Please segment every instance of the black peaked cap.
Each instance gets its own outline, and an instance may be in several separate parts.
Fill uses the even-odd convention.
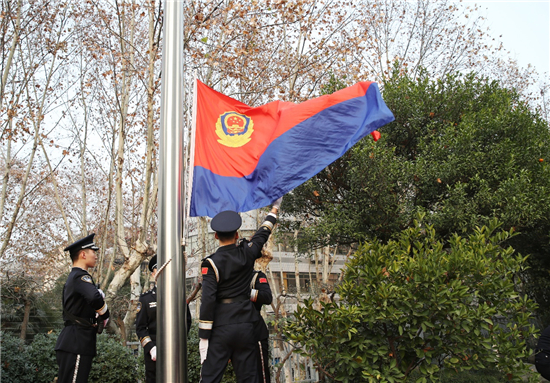
[[[226,232],[228,233],[237,231],[240,227],[242,223],[242,220],[240,216],[237,212],[228,210],[219,213],[212,219],[211,224],[211,228],[216,232]]]
[[[76,241],[70,245],[65,248],[64,251],[68,251],[72,253],[78,251],[82,249],[86,249],[88,248],[94,250],[99,250],[99,247],[96,246],[93,240],[94,240],[95,233],[93,233],[89,235]]]
[[[149,262],[148,267],[149,271],[153,272],[153,269],[157,268],[157,255],[154,255]]]

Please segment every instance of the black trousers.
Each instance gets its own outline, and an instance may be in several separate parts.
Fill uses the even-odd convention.
[[[58,378],[57,383],[87,383],[90,372],[91,371],[93,356],[85,355],[79,355],[58,350],[56,353],[56,357],[59,369],[58,372]]]
[[[535,364],[537,370],[541,375],[543,377],[548,380],[550,380],[550,365],[543,365],[536,363]]]
[[[260,374],[260,381],[263,383],[271,383],[270,377],[269,348],[268,343],[268,339],[263,339],[258,341],[257,348],[259,349],[258,368]]]
[[[541,375],[543,377],[548,380],[550,380],[550,354],[545,351],[539,350],[537,350],[537,354],[535,356],[535,366],[537,370]]]
[[[145,371],[146,383],[156,383],[156,362],[152,360],[149,352],[144,352]]]
[[[220,383],[229,360],[231,360],[238,383],[261,383],[260,372],[258,368],[258,343],[254,335],[254,323],[240,323],[213,327],[209,341],[209,345],[206,359],[202,365],[201,372],[201,383]]]

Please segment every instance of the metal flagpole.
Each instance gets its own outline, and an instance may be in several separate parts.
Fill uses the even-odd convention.
[[[182,178],[184,173],[183,152],[183,114],[184,90],[183,86],[184,72],[183,50],[184,6],[183,0],[166,0],[164,8],[161,101],[159,166],[158,239],[158,265],[164,268],[158,279],[157,308],[157,367],[156,382],[187,383],[187,346],[185,296],[185,262],[181,245],[183,198],[185,194]]]

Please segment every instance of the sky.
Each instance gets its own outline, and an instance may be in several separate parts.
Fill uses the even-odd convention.
[[[533,65],[540,75],[545,74],[546,79],[550,79],[550,0],[462,0],[465,6],[479,5],[481,15],[487,17],[486,24],[490,29],[491,35],[497,38],[501,35],[500,39],[505,47],[518,62],[521,67],[525,67],[529,64]]]

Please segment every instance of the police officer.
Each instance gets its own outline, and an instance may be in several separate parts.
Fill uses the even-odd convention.
[[[156,293],[157,289],[155,284],[154,288],[140,295],[137,309],[136,324],[136,332],[139,339],[144,350],[144,356],[146,375],[146,383],[156,383],[156,360],[157,356],[156,337],[156,329],[157,319],[156,308],[157,304]],[[153,256],[148,265],[149,271],[151,271],[151,278],[154,280],[157,274],[157,255]],[[189,333],[191,322],[191,313],[187,305],[187,333]]]
[[[258,368],[260,375],[260,382],[267,383],[271,382],[270,378],[269,355],[269,347],[268,345],[269,331],[263,318],[260,314],[260,319],[256,325],[255,331],[258,342],[257,348],[259,353],[258,360]],[[250,299],[254,304],[255,309],[260,313],[261,309],[264,304],[269,305],[272,301],[272,293],[265,274],[262,271],[254,270],[251,285],[251,294]]]
[[[83,383],[87,382],[92,364],[92,360],[96,353],[96,336],[98,329],[106,325],[109,317],[109,311],[104,299],[104,293],[96,287],[93,279],[87,270],[96,265],[97,259],[96,251],[100,249],[93,243],[94,233],[67,246],[63,251],[69,251],[73,263],[73,267],[64,286],[62,299],[64,327],[59,336],[55,347],[57,362],[59,367],[57,383],[63,383],[70,382]]]
[[[221,246],[216,252],[203,260],[201,264],[202,281],[202,300],[199,323],[199,349],[202,363],[201,376],[201,383],[220,383],[229,360],[231,359],[238,382],[254,383],[261,382],[257,359],[258,359],[257,337],[254,330],[260,316],[250,299],[251,290],[250,288],[255,260],[261,256],[262,247],[267,241],[276,222],[276,217],[282,198],[273,203],[272,209],[250,241],[244,240],[237,245],[238,231],[241,225],[241,218],[235,211],[225,211],[216,215],[210,223]]]
[[[544,329],[539,338],[536,349],[535,360],[535,366],[537,370],[545,379],[550,380],[550,325]]]

